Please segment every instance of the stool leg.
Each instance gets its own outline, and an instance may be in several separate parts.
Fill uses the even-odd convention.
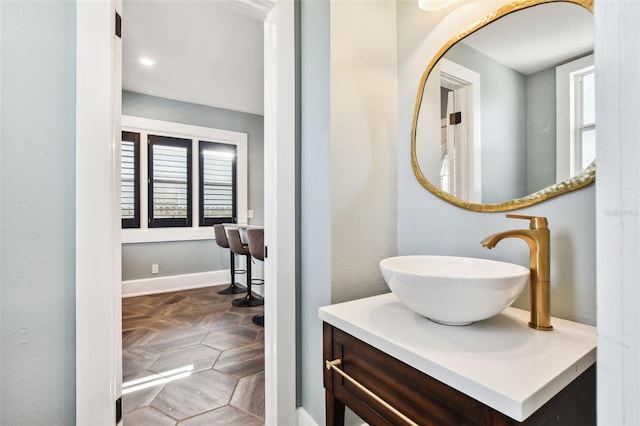
[[[230,262],[231,280],[231,284],[227,287],[217,292],[219,294],[235,294],[242,293],[246,291],[245,287],[241,285],[237,285],[235,282],[235,256],[233,252],[229,251],[230,255]]]
[[[257,314],[252,317],[252,321],[253,323],[262,327],[264,327],[264,314]]]
[[[251,284],[251,255],[246,256],[247,265],[246,269],[247,273],[247,295],[243,298],[235,299],[232,301],[232,305],[238,307],[247,307],[260,306],[264,304],[263,298],[256,296],[252,295]]]

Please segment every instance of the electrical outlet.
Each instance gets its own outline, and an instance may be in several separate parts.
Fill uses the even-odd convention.
[[[254,210],[248,210],[247,213],[247,218],[249,219],[253,219],[254,215]]]
[[[156,274],[159,273],[159,265],[157,264],[152,264],[152,274]]]

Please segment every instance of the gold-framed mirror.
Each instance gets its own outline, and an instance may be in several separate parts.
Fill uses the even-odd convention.
[[[411,158],[413,171],[422,186],[445,201],[465,209],[487,212],[509,211],[531,205],[588,185],[595,180],[595,117],[593,51],[593,0],[517,0],[502,7],[474,24],[448,41],[430,61],[420,80],[411,133]]]

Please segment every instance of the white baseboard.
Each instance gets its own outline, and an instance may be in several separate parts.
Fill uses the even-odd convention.
[[[221,270],[200,273],[196,273],[170,276],[165,276],[154,278],[122,281],[122,298],[184,290],[229,283],[230,270]]]
[[[122,298],[177,291],[226,284],[230,283],[230,270],[221,270],[161,277],[124,281],[122,283]],[[254,285],[252,288],[254,294],[264,297],[264,285]],[[245,285],[246,276],[238,274],[235,281],[239,284]]]
[[[318,426],[318,425],[313,419],[306,411],[303,407],[298,407],[296,411],[297,411],[298,422],[298,426]]]
[[[319,426],[303,407],[298,407],[296,411],[297,411],[298,422],[298,426]],[[370,426],[364,422],[347,407],[346,406],[345,413],[345,425]]]

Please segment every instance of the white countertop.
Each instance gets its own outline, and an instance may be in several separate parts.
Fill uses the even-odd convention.
[[[529,312],[509,307],[498,316],[467,326],[449,326],[437,324],[413,312],[399,301],[392,293],[323,307],[318,310],[320,319],[475,399],[518,421],[523,421],[596,362],[596,331],[594,327],[552,317],[553,331],[539,331],[528,327]]]

